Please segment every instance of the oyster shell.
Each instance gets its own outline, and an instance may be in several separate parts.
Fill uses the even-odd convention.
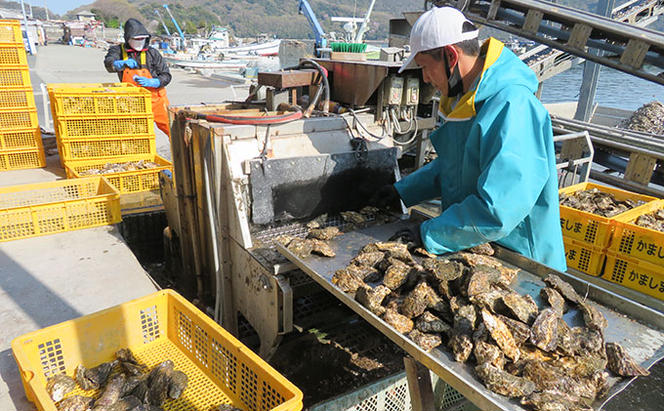
[[[424,333],[438,333],[447,334],[451,331],[452,327],[447,323],[438,317],[426,310],[421,316],[417,318],[415,327],[420,331]]]
[[[486,308],[493,312],[497,312],[501,305],[502,298],[507,294],[507,291],[501,289],[491,288],[489,291],[476,294],[469,297],[470,301],[481,308]]]
[[[288,246],[293,239],[295,237],[288,235],[283,234],[285,235],[280,235],[276,237],[274,241],[279,244],[280,244],[285,247],[289,247]]]
[[[566,371],[570,375],[577,376],[583,378],[589,377],[596,373],[605,369],[607,365],[607,358],[598,353],[593,353],[583,352],[578,355],[560,357],[552,361],[552,364]]]
[[[620,344],[616,343],[607,343],[605,344],[608,363],[608,368],[613,372],[618,375],[626,377],[641,376],[646,376],[650,374],[648,371],[631,358]]]
[[[604,328],[608,327],[608,322],[604,316],[595,306],[588,302],[579,302],[578,305],[583,314],[585,324],[588,328],[602,332]]]
[[[531,335],[530,328],[524,323],[517,320],[500,315],[498,317],[507,327],[510,331],[514,339],[517,344],[524,344],[529,339]]]
[[[525,295],[523,296],[515,292],[510,292],[502,297],[503,304],[508,308],[508,312],[515,318],[527,324],[531,324],[536,318],[538,313],[538,309],[537,305],[530,295]]]
[[[188,377],[185,373],[181,371],[176,370],[172,373],[168,388],[168,397],[172,399],[178,399],[186,388],[188,384]]]
[[[550,308],[541,311],[532,326],[531,331],[531,336],[530,340],[532,344],[545,351],[553,351],[557,347],[558,339],[558,323],[560,318],[554,310]]]
[[[306,227],[310,229],[315,229],[320,227],[324,225],[328,218],[328,213],[323,213],[325,214],[322,214],[310,221],[306,224]]]
[[[494,366],[489,363],[484,363],[474,368],[475,372],[489,390],[508,397],[519,397],[528,395],[535,390],[535,385],[530,381],[513,375]]]
[[[46,389],[49,395],[54,402],[61,401],[65,395],[72,391],[76,388],[76,382],[70,377],[64,374],[56,374],[49,377],[46,384]]]
[[[368,287],[362,287],[358,289],[354,298],[373,313],[378,316],[382,315],[385,311],[385,308],[381,305],[383,301],[391,292],[391,290],[383,285],[380,285],[374,288]]]
[[[596,188],[586,190],[580,190],[573,193],[563,194],[560,195],[560,204],[569,207],[583,211],[606,217],[612,217],[636,207],[644,203],[643,201],[634,201],[630,199],[619,200],[611,193],[603,192]]]
[[[565,300],[559,292],[552,288],[548,287],[541,288],[540,294],[541,298],[558,313],[559,317],[563,315],[565,311]]]
[[[402,304],[401,309],[402,314],[410,318],[414,318],[423,314],[425,310],[429,307],[430,298],[431,294],[435,295],[435,291],[429,287],[429,286],[426,282],[422,281],[407,295]]]
[[[453,352],[456,361],[461,362],[467,361],[473,349],[472,335],[477,318],[477,314],[473,305],[463,305],[456,310],[454,318],[454,325],[449,343],[449,345]]]
[[[368,282],[372,282],[379,281],[382,275],[378,270],[372,267],[368,266],[353,264],[351,264],[346,267],[347,271],[357,277],[363,281]]]
[[[494,254],[494,250],[492,246],[488,243],[485,243],[472,247],[466,251],[468,251],[477,254],[491,256]]]
[[[118,401],[111,405],[107,407],[101,408],[105,411],[147,411],[152,410],[149,405],[147,406],[142,403],[137,397],[133,396],[128,396],[118,400]],[[94,407],[93,411],[98,411],[98,407]],[[160,410],[162,408],[157,408]]]
[[[537,389],[542,391],[547,390],[558,389],[571,394],[576,397],[587,399],[591,404],[596,396],[597,387],[592,382],[569,376],[561,369],[544,361],[527,361],[523,369],[523,377],[535,383]]]
[[[395,290],[405,283],[412,268],[405,263],[401,261],[396,259],[391,259],[392,263],[387,269],[383,278],[383,284],[391,290]]]
[[[66,398],[58,404],[58,411],[88,411],[92,406],[94,399],[89,397],[79,395],[75,395]]]
[[[340,230],[334,226],[330,226],[322,229],[318,228],[311,229],[306,237],[313,239],[322,240],[328,241],[326,240],[331,240],[340,235]]]
[[[424,333],[414,328],[408,335],[408,337],[425,351],[428,352],[434,348],[442,344],[441,338],[439,335]]]
[[[381,251],[386,253],[386,257],[392,257],[399,260],[412,265],[414,261],[410,253],[406,244],[395,242],[378,242],[373,244],[377,251]]]
[[[402,334],[406,334],[413,330],[414,326],[413,321],[409,318],[403,315],[399,314],[395,309],[387,308],[383,315],[383,319],[389,324]]]
[[[378,251],[373,252],[367,252],[361,253],[351,260],[351,264],[362,266],[375,267],[384,259],[385,253]]]
[[[345,222],[353,224],[359,226],[361,226],[367,222],[367,218],[362,214],[354,211],[347,211],[343,212],[339,212],[342,218]]]
[[[518,347],[510,330],[501,319],[492,314],[484,307],[481,312],[483,321],[492,338],[498,345],[506,356],[513,361],[518,361],[520,353]]]
[[[639,216],[634,222],[636,225],[658,231],[664,232],[664,209],[661,209],[654,212],[647,214]]]
[[[118,361],[114,359],[114,361],[103,363],[91,369],[87,369],[83,366],[79,365],[76,370],[76,382],[85,390],[94,389],[98,389],[106,384],[106,382],[113,368],[117,365]]]
[[[360,287],[366,286],[363,280],[359,278],[351,272],[347,269],[341,269],[336,271],[331,280],[332,283],[338,287],[344,292],[349,293],[353,293],[357,291]]]
[[[522,398],[520,402],[522,404],[539,411],[594,411],[592,407],[587,407],[579,404],[580,398],[559,390],[546,390],[534,392]]]
[[[114,404],[119,400],[124,388],[126,380],[126,375],[119,373],[121,374],[115,374],[109,381],[100,397],[95,401],[95,410],[105,410]]]
[[[543,281],[551,287],[557,291],[567,300],[577,304],[582,302],[582,298],[579,296],[571,285],[563,280],[558,276],[554,274],[550,274],[545,277]]]
[[[148,385],[147,402],[152,405],[161,406],[167,398],[169,389],[170,380],[174,370],[174,366],[172,360],[166,360],[154,368],[150,373],[148,377]]]
[[[436,279],[440,281],[450,281],[455,280],[464,274],[465,268],[462,264],[456,261],[451,261],[443,259],[427,258],[422,261],[422,265],[425,270],[433,274]]]
[[[503,370],[505,363],[505,358],[503,353],[499,347],[493,344],[483,341],[475,341],[473,353],[478,364],[488,363],[499,369]]]
[[[470,297],[488,291],[492,285],[501,283],[503,279],[499,271],[495,268],[486,265],[478,264],[471,271],[470,275],[468,275],[468,282],[467,287],[462,287],[462,295],[465,291],[466,295]]]
[[[658,101],[652,101],[652,102],[645,104],[636,110],[629,118],[622,121],[617,125],[617,127],[649,133],[662,135],[664,132],[664,105]]]
[[[319,255],[326,257],[335,257],[336,253],[334,251],[326,241],[315,239],[307,239],[311,244],[312,248],[311,253]]]
[[[144,375],[142,376],[129,376],[126,380],[121,393],[121,397],[124,397],[129,395],[139,384],[145,380],[146,376]]]
[[[313,250],[313,243],[305,239],[297,238],[293,238],[288,245],[287,249],[300,258],[305,258],[309,256]]]

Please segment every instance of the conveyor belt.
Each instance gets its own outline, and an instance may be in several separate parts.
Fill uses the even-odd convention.
[[[278,250],[325,288],[420,362],[429,368],[483,410],[524,410],[518,403],[488,391],[475,377],[471,365],[455,362],[450,352],[445,349],[435,349],[428,354],[403,335],[355,301],[353,296],[345,293],[331,283],[332,276],[337,269],[345,267],[364,245],[371,242],[384,241],[396,231],[413,223],[399,222],[347,233],[330,242],[337,255],[334,259],[312,256],[302,260],[278,244]],[[583,295],[596,302],[599,309],[607,318],[609,325],[605,333],[607,341],[621,343],[633,358],[648,368],[664,356],[664,315],[588,283],[561,273],[555,273],[569,282]],[[540,303],[539,291],[543,286],[541,278],[554,270],[502,249],[499,257],[506,265],[521,268],[513,286],[517,292],[529,294]],[[617,394],[625,388],[631,380],[613,378],[610,382],[612,386],[608,398]],[[582,319],[575,308],[565,314],[566,321],[572,326],[581,324]],[[596,402],[595,407],[602,406],[601,402]]]

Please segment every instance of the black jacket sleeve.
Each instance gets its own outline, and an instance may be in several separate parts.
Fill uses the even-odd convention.
[[[150,73],[152,74],[153,78],[159,78],[161,85],[159,86],[163,87],[167,86],[171,81],[172,77],[169,69],[160,52],[153,48],[149,48],[148,53],[150,57],[149,66]]]
[[[106,55],[104,60],[104,64],[108,72],[113,73],[117,72],[113,66],[113,62],[117,60],[121,60],[121,49],[119,45],[115,45],[110,47]]]

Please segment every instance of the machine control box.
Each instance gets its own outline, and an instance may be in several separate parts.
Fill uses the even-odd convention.
[[[419,101],[419,79],[416,77],[408,77],[405,82],[405,86],[403,92],[403,98],[401,104],[403,106],[414,106],[418,105]]]
[[[386,85],[385,96],[386,100],[384,105],[389,106],[397,106],[401,105],[402,100],[402,96],[404,84],[404,78],[396,76],[391,76],[386,80]]]

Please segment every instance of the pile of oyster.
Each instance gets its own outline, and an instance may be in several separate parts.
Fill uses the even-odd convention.
[[[457,362],[475,362],[475,373],[488,389],[504,396],[520,398],[522,404],[534,410],[591,410],[591,404],[608,391],[608,376],[605,367],[620,376],[648,375],[647,371],[630,358],[620,345],[603,341],[607,320],[593,305],[577,294],[571,286],[555,275],[547,276],[540,294],[543,303],[541,308],[530,295],[521,295],[510,287],[519,271],[505,266],[492,256],[493,248],[487,244],[441,258],[434,258],[423,249],[415,252],[426,257],[418,263],[405,244],[389,242],[367,244],[347,267],[336,271],[331,281],[344,292],[354,293],[357,301],[426,351],[445,345],[450,349]],[[585,327],[570,327],[563,318],[563,313],[574,306],[584,315]]]
[[[664,135],[664,104],[657,101],[652,101],[636,110],[631,117],[619,123],[618,127],[626,129],[649,133]]]
[[[139,161],[130,161],[122,163],[107,163],[102,166],[102,168],[93,168],[80,172],[80,175],[95,175],[115,173],[131,171],[135,171],[156,168],[160,166],[156,163],[151,161],[141,160]]]
[[[561,205],[609,218],[617,215],[644,204],[644,201],[635,201],[630,199],[620,200],[616,199],[613,194],[600,191],[596,187],[588,190],[582,190],[567,194],[561,192],[559,200]]]
[[[647,228],[662,232],[664,232],[664,208],[651,213],[640,216],[633,222],[637,225]]]
[[[64,374],[53,375],[47,380],[46,389],[53,401],[57,403],[57,411],[163,411],[162,406],[168,398],[175,400],[180,398],[188,383],[188,378],[185,373],[174,369],[174,365],[171,360],[167,360],[156,366],[151,370],[137,360],[129,349],[121,349],[116,354],[116,359],[89,369],[81,365],[77,367],[73,378]],[[69,395],[77,386],[84,391],[95,390],[101,390],[99,397],[95,399],[93,393],[89,395]]]

